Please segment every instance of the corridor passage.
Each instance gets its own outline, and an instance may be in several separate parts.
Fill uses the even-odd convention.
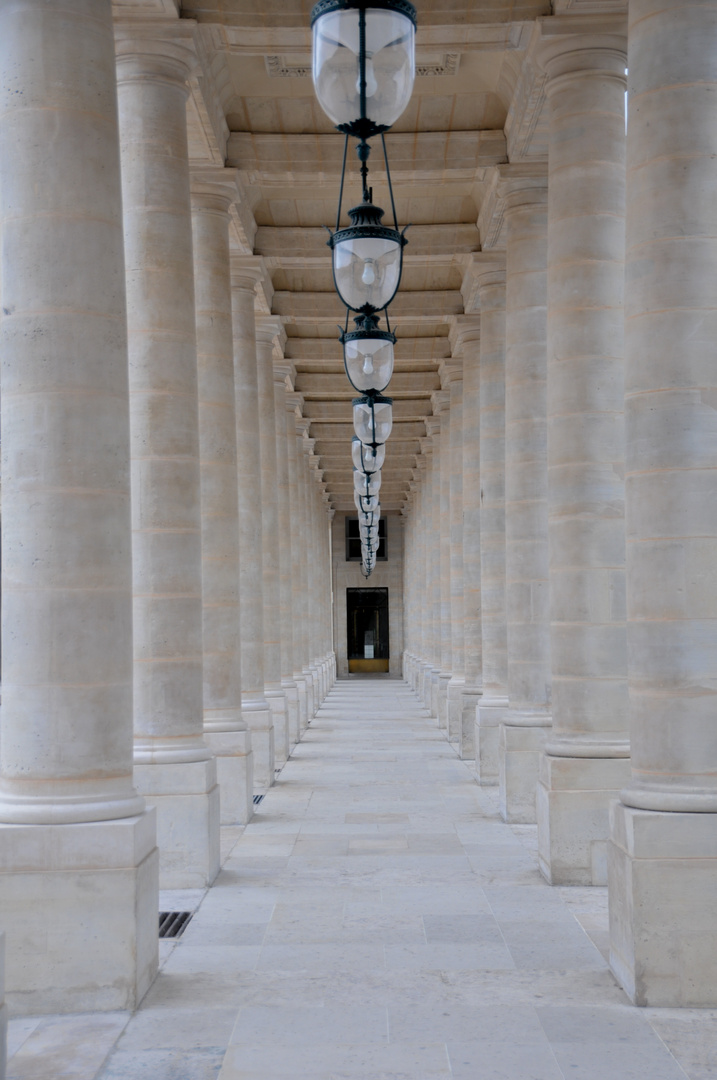
[[[10,1025],[16,1051],[8,1074],[15,1080],[344,1080],[685,1080],[705,1080],[714,1073],[705,1053],[716,1015],[707,1011],[640,1010],[631,1006],[612,978],[600,950],[606,941],[605,889],[550,889],[536,870],[533,826],[509,827],[499,819],[494,791],[477,787],[469,764],[462,762],[404,682],[358,678],[337,683],[248,828],[226,832],[232,847],[215,886],[207,892],[165,893],[163,903],[181,910],[199,907],[177,944],[164,941],[165,965],[138,1013],[21,1020]]]

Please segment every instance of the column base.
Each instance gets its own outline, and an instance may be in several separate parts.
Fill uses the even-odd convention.
[[[540,870],[547,881],[554,885],[603,886],[607,884],[607,844],[609,833],[609,805],[630,780],[630,758],[573,758],[552,756],[543,752],[540,762],[536,800]]]
[[[497,696],[484,694],[479,702],[476,715],[474,736],[475,748],[475,768],[477,780],[480,785],[493,786],[499,784],[499,727],[509,714],[509,701],[507,696]]]
[[[437,673],[436,690],[436,715],[438,719],[438,727],[443,730],[448,734],[448,685],[452,676],[450,672],[441,671]]]
[[[157,812],[157,844],[159,848],[159,885],[160,889],[203,888],[211,885],[220,869],[220,796],[215,758],[210,757],[203,761],[135,763],[134,776],[136,789]]]
[[[517,712],[509,712],[508,717],[499,727],[499,805],[502,819],[509,823],[536,824],[536,795],[539,761],[550,727],[550,716]]]
[[[448,737],[450,742],[460,744],[461,734],[462,700],[462,695],[466,680],[461,676],[452,675],[448,685]]]
[[[289,745],[288,755],[290,756],[292,748],[298,743],[300,737],[299,724],[299,704],[298,689],[296,684],[292,679],[288,678],[282,680],[282,686],[286,697],[287,705],[287,725]]]
[[[155,978],[158,967],[158,850],[156,844],[156,814],[151,809],[135,817],[87,823],[55,825],[0,825],[0,908],[7,937],[5,1000],[12,1015],[122,1010],[135,1010]]]
[[[471,761],[475,760],[475,734],[477,711],[482,692],[480,687],[469,687],[463,684],[461,696],[461,707],[459,733],[459,751],[461,759]]]
[[[250,730],[246,729],[222,732],[205,730],[204,739],[216,758],[217,781],[220,789],[220,825],[246,825],[253,817],[253,755]]]
[[[608,877],[610,908],[610,967],[634,1005],[675,1008],[716,1008],[717,1002],[717,923],[714,914],[717,891],[717,814],[637,810],[616,802],[610,806],[610,841],[608,845]]]
[[[274,765],[275,769],[284,765],[288,759],[289,749],[288,714],[286,697],[283,689],[265,689],[265,697],[270,706],[274,736],[274,754],[275,760]]]
[[[299,729],[298,742],[308,726],[309,715],[308,710],[307,681],[303,673],[294,674],[294,679],[297,686],[298,703],[299,711]]]
[[[254,775],[254,792],[264,794],[274,784],[275,756],[273,718],[268,703],[252,701],[242,705],[242,716],[251,732]]]

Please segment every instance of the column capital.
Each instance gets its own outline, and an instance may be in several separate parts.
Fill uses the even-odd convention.
[[[466,345],[480,342],[480,315],[472,315],[456,316],[452,321],[449,336],[453,357],[461,357]]]
[[[427,455],[431,454],[433,450],[432,441],[430,437],[426,437],[418,440],[421,447],[421,455],[416,458],[416,465],[419,470],[423,472],[426,470],[428,462],[427,461]]]
[[[196,21],[160,19],[149,22],[136,20],[121,21],[115,25],[115,48],[118,83],[135,82],[176,83],[188,93],[187,80],[198,66],[195,42]]]
[[[554,17],[548,20],[540,20],[541,36],[535,54],[538,65],[547,75],[545,89],[548,97],[557,89],[565,86],[565,82],[591,75],[618,79],[622,85],[626,85],[627,43],[627,16],[613,15],[596,18],[588,16],[568,17]]]
[[[240,194],[238,182],[238,170],[234,168],[206,167],[191,167],[190,172],[190,188],[192,209],[199,209],[228,216],[232,205],[236,202]]]
[[[301,416],[297,416],[296,421],[296,434],[304,437],[304,449],[306,449],[306,443],[308,440],[308,434],[311,422],[308,418]]]
[[[257,316],[256,321],[256,329],[257,341],[261,340],[262,343],[271,345],[274,349],[274,351],[280,353],[283,357],[283,348],[286,341],[286,334],[284,328],[283,321],[280,316]]]
[[[245,256],[232,253],[231,258],[231,281],[233,289],[243,289],[255,293],[257,284],[261,282],[268,274],[264,259],[259,256]]]
[[[461,358],[455,356],[448,360],[442,361],[439,365],[439,374],[441,382],[441,390],[450,392],[450,388],[453,383],[461,382],[463,377],[463,363]]]
[[[426,428],[429,441],[440,434],[441,428],[441,415],[434,415],[425,417],[424,421]],[[433,450],[433,445],[431,445],[431,450]]]
[[[506,254],[502,251],[491,250],[483,252],[475,253],[470,256],[461,286],[461,292],[463,297],[465,316],[456,318],[454,325],[457,325],[460,319],[473,317],[472,313],[480,311],[480,290],[489,286],[505,284]]]
[[[298,412],[300,413],[303,407],[304,400],[303,395],[295,391],[287,392],[286,399],[286,407],[288,412],[295,414]]]
[[[540,202],[547,202],[548,164],[547,161],[499,165],[494,168],[490,186],[481,206],[478,222],[482,248],[491,255],[499,253],[493,249],[505,249],[505,216],[510,210]]]
[[[294,362],[285,358],[278,360],[275,358],[273,363],[274,375],[274,379],[276,383],[285,387],[287,391],[292,392],[294,387],[296,375],[296,368]]]
[[[434,415],[443,416],[441,415],[449,412],[450,406],[450,391],[442,390],[433,392],[431,396],[431,401],[434,412]]]

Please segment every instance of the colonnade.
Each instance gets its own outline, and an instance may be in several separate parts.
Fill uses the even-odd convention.
[[[569,19],[545,20],[535,56],[543,71],[549,159],[496,167],[483,251],[473,256],[463,284],[466,315],[454,318],[452,352],[437,394],[406,506],[406,597],[411,625],[406,638],[404,674],[464,758],[473,759],[479,784],[499,783],[501,813],[508,822],[537,822],[541,871],[553,885],[609,884],[611,968],[636,1004],[714,1006],[716,932],[710,916],[717,879],[717,744],[714,738],[717,642],[714,363],[714,275],[717,252],[709,204],[714,188],[715,128],[707,116],[716,79],[711,54],[717,31],[715,4],[630,0],[629,27],[605,17],[581,35]],[[461,731],[445,718],[443,695],[465,678]],[[449,477],[445,455],[459,468],[458,441],[463,440],[462,478]],[[462,365],[462,404],[448,370]],[[626,132],[625,96],[628,43],[631,96]]]
[[[255,798],[267,790],[335,678],[330,615],[330,513],[320,472],[302,421],[280,320],[255,314],[257,285],[267,276],[262,260],[237,247],[231,226],[231,209],[241,197],[234,169],[190,167],[186,111],[188,83],[197,66],[192,22],[158,20],[114,26],[110,0],[69,0],[58,6],[22,0],[0,5],[0,226],[2,230],[2,395],[3,691],[0,764],[0,906],[8,940],[7,989],[15,1008],[25,1012],[132,1008],[157,973],[157,888],[206,887],[219,871],[219,825],[248,822]],[[46,169],[45,151],[53,142],[53,169]],[[40,950],[50,922],[53,944]]]

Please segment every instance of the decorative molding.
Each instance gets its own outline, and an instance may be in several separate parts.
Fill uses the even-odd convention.
[[[275,54],[265,55],[265,64],[268,76],[272,78],[310,78],[312,73],[311,63],[289,61],[286,56]],[[416,77],[431,77],[456,76],[460,61],[460,54],[456,52],[444,53],[440,58],[431,58],[416,64]]]

